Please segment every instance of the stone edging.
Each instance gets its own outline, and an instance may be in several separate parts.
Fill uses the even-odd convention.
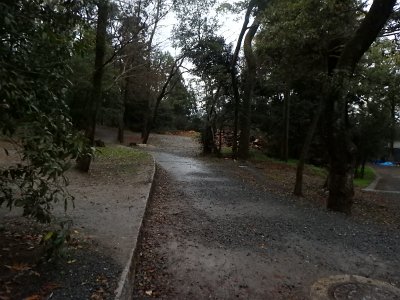
[[[134,243],[134,247],[130,250],[130,257],[128,261],[121,274],[118,286],[115,292],[115,300],[128,300],[132,299],[132,293],[133,291],[135,274],[138,257],[137,248],[138,248],[142,233],[143,221],[144,217],[145,217],[148,205],[148,201],[151,196],[153,191],[155,173],[156,171],[155,159],[152,155],[152,161],[153,165],[152,172],[150,178],[150,188],[146,200],[145,208],[143,212],[137,237]]]

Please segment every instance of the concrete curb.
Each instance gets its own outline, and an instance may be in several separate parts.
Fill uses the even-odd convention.
[[[382,177],[381,176],[377,174],[377,175],[374,181],[367,187],[363,189],[362,190],[362,191],[369,192],[381,193],[392,194],[400,194],[400,191],[381,190],[377,190],[376,187],[379,181]]]
[[[361,190],[364,191],[376,191],[375,189],[379,181],[382,177],[380,175],[379,176],[375,170],[376,177],[372,183],[368,186],[365,188]]]
[[[156,173],[156,166],[154,157],[152,156],[153,167],[152,172],[150,179],[151,181],[150,186],[145,202],[145,207],[141,216],[140,227],[137,235],[133,242],[133,248],[131,249],[129,259],[124,268],[121,275],[119,280],[117,289],[115,291],[115,300],[128,300],[132,299],[132,295],[134,284],[134,280],[136,269],[136,265],[138,260],[138,256],[137,249],[141,239],[142,233],[143,222],[148,206],[148,201],[153,193],[155,173]]]
[[[400,191],[394,191],[382,190],[368,189],[364,189],[361,191],[370,192],[376,193],[391,194],[400,194]]]

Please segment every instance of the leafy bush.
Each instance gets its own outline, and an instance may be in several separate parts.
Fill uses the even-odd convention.
[[[65,95],[71,87],[67,79],[70,74],[68,65],[75,41],[74,34],[78,19],[81,2],[33,1],[22,0],[18,1],[8,1],[0,3],[0,37],[2,42],[0,46],[0,129],[3,135],[15,141],[21,156],[21,162],[6,168],[0,169],[0,206],[5,204],[8,208],[21,207],[25,216],[31,216],[42,222],[49,222],[51,217],[50,211],[53,203],[64,202],[65,209],[72,198],[65,190],[67,181],[63,174],[70,166],[70,160],[76,158],[79,153],[91,153],[82,136],[74,132],[65,100]]]

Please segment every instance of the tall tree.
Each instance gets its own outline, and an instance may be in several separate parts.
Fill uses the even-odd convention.
[[[76,157],[82,149],[79,135],[74,131],[66,102],[66,95],[72,87],[69,83],[70,69],[68,65],[71,55],[76,53],[74,47],[78,38],[75,30],[79,23],[84,21],[81,17],[84,2],[46,1],[1,1],[0,6],[0,86],[0,129],[3,136],[13,143],[21,157],[22,162],[0,167],[0,206],[4,205],[10,208],[16,207],[23,208],[23,216],[31,216],[42,222],[50,222],[53,203],[60,202],[66,206],[71,198],[64,189],[66,183],[63,174],[70,166],[70,159]]]
[[[203,145],[203,153],[212,153],[217,151],[214,139],[216,127],[216,121],[217,107],[220,99],[223,94],[231,91],[230,80],[231,49],[230,45],[226,45],[224,38],[215,34],[219,27],[217,18],[208,16],[216,1],[214,0],[208,0],[206,1],[194,1],[189,4],[185,1],[177,1],[176,12],[180,21],[177,27],[174,29],[176,45],[179,46],[195,66],[193,74],[199,77],[203,83],[203,95],[205,116],[204,116]]]
[[[347,117],[347,86],[358,62],[380,33],[391,14],[396,3],[396,0],[374,0],[370,9],[351,39],[345,43],[333,72],[329,85],[326,90],[325,98],[327,110],[328,128],[327,133],[330,159],[329,182],[329,194],[327,206],[330,209],[350,214],[352,205],[352,199],[354,192],[353,184],[356,148],[353,142],[348,128]]]
[[[384,38],[382,38],[375,43],[366,56],[361,73],[360,87],[365,94],[376,102],[380,103],[389,113],[388,120],[390,120],[390,125],[388,130],[389,134],[389,151],[388,155],[389,159],[393,159],[394,153],[394,144],[396,137],[396,130],[398,122],[397,117],[398,112],[400,109],[400,85],[400,74],[398,74],[398,67],[400,60],[400,55],[398,47],[395,40]]]
[[[120,55],[117,59],[120,70],[119,73],[120,88],[122,96],[121,98],[118,122],[118,134],[117,138],[120,143],[124,143],[124,131],[128,117],[133,111],[137,119],[143,119],[143,111],[140,104],[143,97],[144,83],[147,75],[146,62],[146,57],[143,55],[146,48],[146,28],[145,24],[142,20],[141,14],[143,9],[140,1],[136,7],[128,9],[122,6],[121,11],[129,13],[123,14],[120,28],[119,26],[120,38],[120,44],[119,48]]]
[[[301,195],[303,167],[317,127],[320,115],[323,110],[322,105],[321,88],[327,79],[331,63],[338,55],[341,43],[349,38],[357,19],[356,12],[357,6],[355,1],[340,2],[333,0],[326,1],[296,0],[294,1],[272,1],[268,10],[263,13],[261,30],[257,37],[256,46],[261,63],[265,84],[276,94],[275,98],[282,100],[277,103],[285,113],[277,120],[269,133],[275,139],[281,140],[279,158],[286,160],[289,152],[288,146],[289,140],[292,147],[291,156],[301,152],[297,172],[295,194]],[[292,116],[300,115],[301,119],[292,118],[292,122],[299,127],[309,127],[308,134],[304,131],[294,130],[289,130],[289,98],[293,104]],[[299,137],[296,145],[295,136]],[[302,139],[304,140],[304,146],[301,145]],[[295,150],[302,147],[301,151]],[[298,115],[302,109],[303,113]],[[318,14],[313,13],[317,10]]]
[[[98,10],[96,37],[95,60],[94,70],[92,82],[92,91],[88,106],[88,115],[85,133],[85,135],[92,146],[94,143],[97,116],[102,100],[102,79],[104,71],[104,62],[106,43],[107,26],[108,22],[109,3],[108,0],[100,0],[97,4]],[[86,172],[89,170],[91,161],[91,155],[86,155],[77,159],[77,165],[80,170]]]
[[[235,49],[230,65],[230,71],[232,84],[234,105],[234,118],[232,144],[232,153],[234,158],[238,157],[237,156],[238,147],[239,113],[240,105],[241,101],[240,100],[239,81],[237,75],[238,71],[237,70],[237,66],[240,50],[242,45],[243,39],[246,33],[252,12],[255,5],[255,1],[251,1],[248,5],[242,26]]]
[[[242,106],[242,110],[240,120],[240,135],[238,153],[238,157],[244,159],[248,157],[249,153],[249,148],[251,116],[250,117],[252,97],[255,85],[257,64],[256,59],[252,47],[252,42],[260,24],[259,20],[256,16],[253,22],[248,31],[244,40],[244,52],[246,63],[246,69],[245,73],[244,86]]]
[[[165,77],[166,78],[162,77],[162,82],[160,86],[156,90],[156,94],[154,97],[153,105],[150,105],[148,119],[145,123],[144,132],[142,137],[142,141],[145,145],[147,143],[150,133],[156,121],[159,106],[161,102],[171,91],[173,89],[180,78],[177,76],[180,74],[179,69],[184,61],[184,57],[179,57],[176,59],[171,61],[167,66],[169,68],[168,72]]]

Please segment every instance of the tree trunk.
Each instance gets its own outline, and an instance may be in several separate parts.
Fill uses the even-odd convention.
[[[125,108],[122,108],[122,112],[121,110],[118,122],[118,133],[117,138],[119,143],[122,144],[124,143],[124,133],[125,121],[124,123]]]
[[[213,153],[215,147],[214,144],[214,136],[211,124],[209,124],[208,121],[204,130],[203,139],[203,154],[207,155]]]
[[[145,144],[147,143],[152,125],[152,117],[153,115],[151,105],[152,107],[151,98],[151,83],[147,81],[146,84],[147,84],[146,89],[147,90],[146,105],[143,123],[142,134],[142,143]],[[160,16],[161,12],[161,8],[162,2],[161,0],[157,0],[157,4],[156,8],[155,19],[152,30],[151,30],[149,39],[148,43],[147,54],[146,52],[147,62],[146,67],[149,75],[152,69],[151,62],[151,55],[153,48],[153,40],[161,18]]]
[[[328,209],[343,212],[347,214],[351,214],[352,199],[354,192],[353,185],[355,165],[356,155],[356,148],[351,139],[348,127],[346,123],[347,107],[344,93],[344,77],[337,74],[332,79],[330,88],[328,114],[330,118],[326,120],[329,122],[328,135],[328,151],[330,156],[329,191],[329,195],[327,205]]]
[[[354,178],[357,179],[357,178],[361,178],[360,175],[360,171],[359,171],[361,164],[361,160],[358,154],[357,156],[355,166]]]
[[[123,96],[121,100],[121,106],[119,114],[118,123],[118,134],[117,138],[120,144],[123,144],[124,142],[124,134],[125,122],[125,118],[126,106],[128,102],[128,97],[129,91],[128,93],[129,80],[129,76],[126,80],[125,90]]]
[[[238,126],[239,118],[240,98],[239,89],[238,85],[238,81],[236,75],[236,71],[231,69],[232,86],[234,94],[234,122],[233,127],[232,148],[232,155],[234,159],[237,158],[238,144]]]
[[[311,144],[321,116],[324,110],[324,98],[321,98],[319,103],[318,108],[314,116],[310,127],[305,140],[299,160],[297,166],[296,175],[296,179],[294,191],[294,195],[299,196],[303,196],[302,188],[303,186],[303,176],[305,161],[306,161]]]
[[[221,125],[219,129],[219,140],[218,149],[218,153],[221,154],[222,148],[222,137],[223,133],[222,128],[223,127],[221,122]]]
[[[142,140],[143,144],[147,144],[151,131],[156,121],[160,104],[163,99],[168,93],[168,86],[170,91],[175,85],[170,87],[172,81],[174,77],[183,63],[184,59],[183,56],[176,59],[169,73],[167,78],[160,91],[155,101],[154,107],[152,111],[150,109],[148,118],[145,124],[145,128],[144,133],[142,136]]]
[[[232,152],[233,158],[237,158],[238,146],[238,132],[240,101],[239,87],[236,69],[237,62],[242,42],[249,22],[251,13],[257,1],[252,0],[249,5],[246,11],[245,17],[235,50],[234,54],[231,61],[230,70],[234,100],[234,118],[232,148]]]
[[[394,143],[396,136],[396,106],[395,99],[390,99],[390,112],[391,116],[390,133],[389,155],[389,160],[392,161],[394,160]]]
[[[260,24],[256,17],[248,31],[244,40],[244,53],[246,61],[247,66],[243,95],[242,112],[240,118],[240,133],[238,153],[238,157],[242,159],[248,158],[249,154],[249,141],[250,137],[251,115],[251,103],[255,84],[256,76],[256,58],[253,51],[252,46],[252,41],[257,31]]]
[[[328,146],[330,158],[329,189],[329,194],[327,206],[331,210],[343,212],[347,214],[351,214],[352,198],[354,193],[353,186],[355,159],[355,146],[352,142],[346,122],[347,115],[346,106],[345,87],[353,73],[356,66],[363,55],[374,41],[384,26],[391,14],[396,1],[394,0],[374,0],[369,11],[352,38],[345,44],[334,71],[327,94],[328,112],[327,119],[330,124],[328,127]]]
[[[281,149],[281,160],[282,160],[287,162],[289,158],[289,136],[290,116],[290,91],[289,89],[285,91],[284,96],[284,103],[283,118],[284,126],[283,131],[283,135]]]
[[[214,96],[212,92],[207,104],[207,111],[206,122],[202,138],[203,148],[203,154],[209,154],[214,153],[217,149],[214,138],[215,138],[215,132],[214,127],[215,129],[215,117],[214,119],[215,112],[215,108],[216,102],[219,96],[221,88],[221,86],[219,86],[216,91]]]
[[[365,175],[365,170],[366,160],[367,159],[363,158],[361,166],[360,178],[361,178],[363,179]]]
[[[97,114],[101,105],[102,95],[102,81],[104,66],[103,67],[105,52],[106,32],[108,20],[108,1],[104,0],[98,2],[98,15],[96,33],[95,63],[92,84],[92,93],[90,98],[89,109],[88,122],[86,125],[85,135],[91,146],[94,142]],[[77,166],[79,170],[86,172],[89,170],[92,156],[86,155],[77,159]]]

